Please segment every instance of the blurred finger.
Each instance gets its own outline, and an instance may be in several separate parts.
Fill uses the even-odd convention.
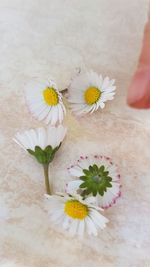
[[[149,15],[149,19],[145,27],[142,51],[139,60],[138,68],[132,80],[131,84],[129,88],[127,101],[130,106],[137,108],[150,108],[150,13]]]

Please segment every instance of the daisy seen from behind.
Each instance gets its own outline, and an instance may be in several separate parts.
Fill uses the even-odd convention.
[[[46,190],[47,194],[51,194],[51,190],[50,188],[48,171],[49,165],[53,160],[56,152],[57,152],[60,147],[62,142],[65,137],[67,129],[64,126],[60,125],[56,127],[54,126],[49,125],[48,127],[44,127],[33,129],[27,130],[21,133],[17,133],[14,139],[14,141],[30,154],[35,157],[38,162],[43,166],[45,178],[45,182]]]
[[[88,196],[92,195],[96,197],[97,205],[105,209],[111,207],[115,203],[117,198],[121,195],[120,175],[117,167],[112,161],[109,157],[97,155],[93,156],[84,156],[86,157],[81,156],[79,160],[75,164],[68,168],[69,173],[78,180],[70,181],[67,185],[67,192],[78,192],[78,190],[82,191],[82,195]]]

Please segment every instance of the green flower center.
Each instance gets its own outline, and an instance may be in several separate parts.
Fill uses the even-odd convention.
[[[112,182],[112,178],[109,175],[109,171],[103,165],[99,167],[95,164],[93,166],[89,166],[89,169],[85,169],[83,170],[84,174],[85,175],[80,177],[80,178],[83,182],[80,186],[80,187],[83,191],[82,192],[82,196],[85,196],[91,194],[94,196],[98,195],[99,193],[102,197],[108,188],[112,187],[111,180]]]
[[[97,175],[93,176],[92,178],[95,183],[99,183],[101,179],[101,177]]]

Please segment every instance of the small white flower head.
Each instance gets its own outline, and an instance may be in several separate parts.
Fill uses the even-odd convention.
[[[62,194],[61,196],[55,195],[51,195],[53,196],[46,195],[47,197],[47,209],[51,219],[54,223],[62,226],[65,230],[69,231],[69,234],[73,236],[76,235],[81,236],[81,238],[84,234],[93,235],[97,235],[99,230],[105,228],[106,224],[109,220],[102,215],[100,215],[102,214],[99,212],[103,210],[97,207],[92,203],[95,201],[93,197],[86,198],[85,200],[79,195],[77,194],[73,196],[74,195],[66,194]]]
[[[121,195],[120,186],[121,188],[120,181],[120,174],[118,173],[118,169],[116,165],[112,161],[109,157],[96,155],[94,156],[85,157],[81,156],[79,160],[75,164],[68,168],[70,174],[79,179],[69,182],[67,185],[66,191],[68,194],[68,191],[73,194],[76,192],[81,193],[84,197],[93,195],[96,198],[98,206],[105,209],[111,207],[115,203],[117,198]]]
[[[92,113],[100,108],[103,109],[105,106],[105,102],[114,98],[116,86],[114,86],[115,81],[114,79],[110,80],[107,76],[103,79],[101,75],[100,75],[95,72],[91,71],[84,74],[80,74],[73,79],[69,87],[68,98],[68,100],[70,103],[71,108],[73,112],[80,116],[90,112],[91,113]]]
[[[14,139],[15,142],[20,145],[23,149],[28,151],[31,155],[35,156],[38,161],[38,162],[42,163],[42,164],[51,162],[56,152],[59,148],[66,134],[67,129],[61,125],[57,126],[57,127],[49,125],[47,128],[44,127],[33,129],[28,130],[22,133],[17,133]]]
[[[29,84],[28,85],[25,91],[26,95],[27,104],[29,108],[34,117],[40,121],[45,120],[46,125],[47,124],[55,125],[58,123],[62,123],[64,116],[66,112],[65,107],[62,100],[62,95],[58,90],[57,86],[53,80],[48,81],[50,82],[44,83],[39,83],[35,82],[35,81]]]

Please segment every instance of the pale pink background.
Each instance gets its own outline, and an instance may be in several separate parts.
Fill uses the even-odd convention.
[[[126,105],[126,95],[132,74],[135,70],[140,49],[144,25],[146,21],[149,0],[25,0],[0,0],[0,94],[0,104],[1,108],[0,119],[0,143],[1,147],[0,160],[1,177],[0,182],[0,267],[74,267],[78,266],[87,267],[150,267],[150,222],[149,218],[150,198],[150,110],[133,110]],[[43,195],[44,191],[42,169],[33,159],[26,154],[11,140],[18,130],[38,126],[38,122],[31,118],[24,101],[23,90],[27,82],[33,79],[44,80],[52,76],[56,79],[60,88],[65,88],[68,84],[71,76],[75,75],[78,68],[85,70],[92,69],[98,72],[116,79],[117,93],[115,100],[108,103],[104,111],[99,111],[91,116],[77,120],[68,112],[66,119],[66,124],[69,128],[67,137],[50,170],[54,180],[53,190],[64,190],[65,183],[70,179],[65,169],[77,159],[79,155],[90,153],[98,153],[111,156],[119,166],[122,177],[122,197],[112,209],[106,211],[106,215],[110,221],[106,230],[100,233],[98,237],[88,238],[81,240],[71,238],[66,234],[52,226],[47,215],[44,211]]]

